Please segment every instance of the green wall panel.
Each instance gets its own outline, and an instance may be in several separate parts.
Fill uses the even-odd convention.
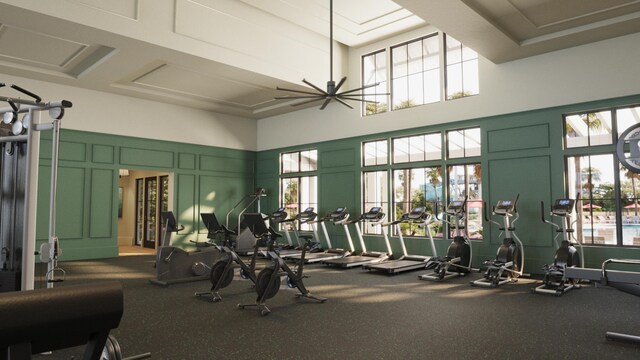
[[[518,194],[520,195],[517,208],[520,218],[514,223],[517,235],[524,244],[526,254],[526,247],[535,246],[550,246],[552,241],[548,229],[540,220],[540,201],[551,198],[551,185],[549,180],[551,176],[550,165],[550,158],[546,156],[510,159],[490,160],[488,179],[489,184],[490,200],[487,204],[490,208],[496,204],[498,200],[504,200],[515,199]],[[502,238],[498,238],[499,231],[496,225],[491,225],[491,244],[502,244]],[[502,224],[502,218],[495,215],[492,219]]]
[[[182,169],[191,170],[195,170],[196,166],[196,160],[195,154],[187,153],[180,153],[178,159],[178,168]]]
[[[85,170],[86,169],[62,166],[58,166],[58,194],[68,194],[64,196],[58,195],[56,201],[56,234],[60,240],[83,239],[85,205],[84,204]],[[50,184],[51,165],[39,165],[37,217],[36,239],[40,241],[47,241],[49,236],[50,196]]]
[[[202,155],[200,158],[200,170],[207,171],[213,171],[233,173],[253,173],[254,163],[252,159],[241,159]]]
[[[126,147],[121,147],[120,152],[120,164],[129,166],[146,168],[149,167],[153,167],[167,169],[174,167],[174,153],[169,151],[152,150]]]
[[[176,209],[174,210],[174,214],[179,224],[184,225],[185,229],[181,232],[184,234],[191,233],[195,228],[194,226],[196,222],[195,217],[198,216],[195,199],[196,187],[196,178],[194,175],[184,174],[179,174],[177,177],[177,182],[176,186],[177,192],[175,197],[176,201]]]
[[[83,143],[78,142],[64,141],[61,140],[59,146],[59,160],[64,161],[71,161],[82,162],[86,161],[86,151],[87,145]],[[52,145],[52,141],[43,136],[40,146],[40,159],[51,159]]]
[[[248,205],[252,199],[246,197],[254,191],[252,178],[240,177],[234,178],[204,175],[199,177],[200,182],[198,197],[198,202],[200,205],[198,211],[198,218],[200,212],[214,212],[220,223],[225,223],[226,215],[237,203],[244,199],[247,200],[240,204],[230,217],[230,223],[233,227],[237,222],[237,216],[238,212]],[[203,223],[199,220],[198,225],[200,233],[206,232]],[[257,211],[257,206],[253,206],[246,211],[248,212]],[[266,198],[261,198],[261,206],[264,205],[263,200]]]
[[[91,174],[91,182],[89,200],[90,200],[89,215],[89,238],[96,238],[111,237],[113,229],[112,224],[113,224],[115,184],[114,186],[114,171],[107,169],[92,169]]]
[[[95,163],[113,164],[115,160],[114,153],[114,147],[106,145],[95,145],[91,148],[93,149],[92,154],[92,161]]]
[[[320,159],[321,161],[320,166],[323,168],[339,167],[346,166],[353,166],[356,162],[355,152],[354,149],[339,149],[337,150],[329,151],[325,151],[320,153]]]
[[[549,126],[545,124],[529,126],[487,131],[487,147],[489,152],[500,152],[514,150],[523,150],[539,148],[545,148],[549,147]]]

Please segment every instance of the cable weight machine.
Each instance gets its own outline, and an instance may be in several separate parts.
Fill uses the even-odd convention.
[[[0,96],[0,101],[8,104],[9,108],[0,108],[1,119],[0,130],[0,210],[2,214],[0,221],[0,292],[33,289],[34,285],[35,249],[35,241],[38,171],[40,148],[40,131],[52,131],[52,140],[49,217],[48,241],[42,244],[39,253],[41,262],[47,263],[47,271],[45,277],[48,287],[53,287],[54,283],[64,280],[64,270],[57,265],[61,251],[56,233],[56,202],[60,123],[66,108],[72,108],[72,102],[65,100],[45,102],[36,94],[17,85],[9,85],[12,89],[31,99]],[[53,122],[41,123],[41,111],[47,111]],[[5,83],[0,83],[0,88],[5,87]]]

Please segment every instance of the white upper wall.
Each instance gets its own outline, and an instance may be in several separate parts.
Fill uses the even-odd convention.
[[[18,85],[31,91],[42,97],[43,101],[68,100],[73,103],[73,107],[67,110],[62,121],[62,128],[110,134],[145,138],[252,151],[256,150],[257,127],[255,120],[222,114],[180,106],[85,89],[5,75],[0,72],[0,82]],[[3,87],[2,96],[16,96],[14,92]]]
[[[263,150],[376,133],[530,110],[636,94],[640,94],[640,34],[635,34],[496,65],[481,57],[479,62],[480,84],[480,94],[476,96],[431,104],[361,118],[359,106],[351,110],[333,101],[324,111],[319,111],[319,106],[258,121],[258,150]],[[350,50],[349,75],[352,85],[361,78],[361,56],[376,50],[435,32],[432,27],[425,27],[378,43]],[[292,133],[296,136],[284,136]]]

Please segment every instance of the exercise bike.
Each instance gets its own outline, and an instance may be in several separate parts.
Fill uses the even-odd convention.
[[[195,251],[186,251],[171,244],[171,233],[176,233],[184,229],[184,226],[178,226],[174,214],[170,212],[161,212],[161,218],[163,226],[162,237],[162,245],[158,249],[155,262],[156,274],[156,278],[149,280],[151,284],[159,285],[164,287],[176,283],[204,280],[208,279],[211,266],[217,257],[218,253],[208,242],[194,242],[196,249]]]
[[[448,248],[446,256],[436,256],[429,259],[426,263],[426,269],[433,269],[432,273],[420,275],[418,279],[425,280],[433,280],[438,281],[457,276],[463,276],[474,270],[472,267],[472,244],[468,236],[464,225],[464,221],[466,217],[466,209],[467,197],[463,200],[454,200],[450,202],[445,210],[444,215],[449,219],[438,219],[437,202],[436,203],[436,219],[448,224],[453,229],[454,235],[451,243]]]
[[[301,238],[306,240],[305,245],[302,250],[301,256],[295,269],[291,269],[279,255],[274,248],[274,244],[279,236],[271,227],[268,227],[269,235],[267,241],[267,257],[271,260],[271,264],[264,268],[257,276],[256,287],[257,296],[255,304],[237,304],[238,308],[243,309],[249,307],[256,307],[262,316],[268,315],[271,311],[267,306],[265,302],[276,295],[280,288],[282,276],[287,276],[287,286],[290,288],[297,288],[299,292],[296,297],[302,297],[318,301],[318,302],[323,303],[328,299],[312,295],[304,284],[302,279],[306,277],[303,273],[303,269],[305,261],[305,254],[312,245],[312,235],[301,235]]]
[[[574,231],[572,227],[571,215],[575,206],[577,206],[579,195],[578,193],[577,199],[556,199],[550,210],[550,216],[561,218],[561,225],[557,225],[555,222],[545,219],[545,211],[544,202],[541,202],[541,212],[542,222],[552,225],[555,229],[556,234],[554,238],[557,248],[555,255],[553,264],[547,264],[542,268],[545,272],[543,284],[533,289],[533,293],[551,294],[559,296],[572,289],[578,289],[581,287],[577,279],[565,278],[565,270],[569,267],[584,267],[581,261],[582,257],[582,245],[577,239],[571,238]],[[562,242],[557,240],[562,235]],[[575,245],[581,248],[579,252]]]
[[[222,258],[211,267],[210,276],[209,278],[212,286],[209,292],[196,292],[194,295],[198,297],[210,296],[211,302],[217,302],[222,300],[220,290],[230,285],[234,277],[234,270],[237,264],[240,269],[239,273],[241,278],[251,280],[254,285],[257,279],[255,272],[257,251],[260,243],[259,239],[256,239],[253,254],[252,252],[250,264],[248,265],[241,259],[234,249],[231,238],[232,235],[237,235],[237,233],[223,225],[219,225],[214,214],[201,213],[201,218],[209,230],[209,238],[222,234],[222,240],[220,244],[214,244],[215,248],[221,253]]]
[[[517,236],[515,232],[515,227],[513,226],[519,217],[517,209],[518,194],[515,200],[501,200],[493,207],[492,214],[499,216],[503,219],[503,225],[495,221],[488,218],[486,210],[486,202],[484,205],[484,216],[486,221],[498,225],[501,232],[499,238],[504,233],[503,244],[499,248],[495,260],[488,260],[483,263],[487,268],[483,278],[470,282],[474,285],[494,288],[503,284],[517,282],[518,278],[523,275],[524,261],[524,257],[523,244]],[[514,217],[512,221],[509,218]]]

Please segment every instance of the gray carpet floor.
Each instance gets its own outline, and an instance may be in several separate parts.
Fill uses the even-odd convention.
[[[475,274],[438,283],[418,280],[416,276],[426,271],[414,271],[392,276],[355,269],[343,270],[316,264],[304,268],[309,276],[305,283],[312,293],[329,298],[327,302],[321,303],[295,298],[295,290],[285,288],[267,302],[273,313],[263,317],[254,309],[237,309],[237,303],[253,303],[256,297],[248,281],[238,278],[222,291],[223,300],[217,304],[194,296],[194,292],[209,290],[209,282],[205,281],[177,284],[164,288],[149,284],[148,279],[154,276],[153,256],[130,256],[104,260],[62,263],[68,275],[62,286],[92,281],[119,280],[124,285],[125,311],[119,328],[112,332],[118,339],[126,357],[150,351],[153,359],[511,359],[640,359],[640,346],[605,341],[605,331],[640,334],[640,298],[611,289],[589,285],[560,297],[530,293],[537,280],[527,279],[495,289],[474,288],[468,282],[482,275]],[[37,359],[81,359],[81,349],[75,348],[55,352]]]

